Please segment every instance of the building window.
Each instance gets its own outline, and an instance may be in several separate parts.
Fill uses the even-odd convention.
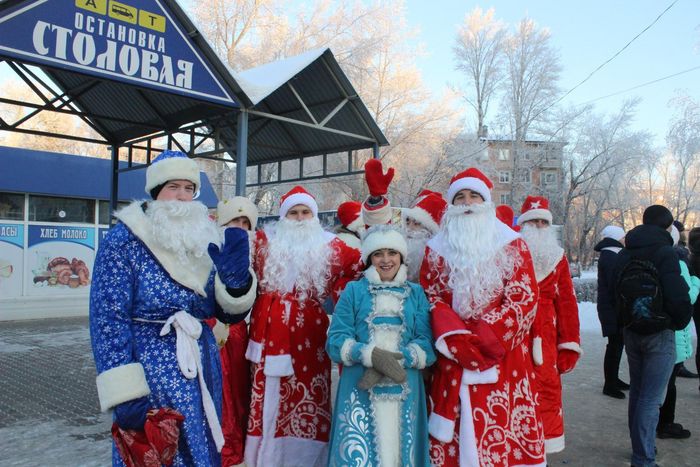
[[[499,174],[499,182],[502,183],[510,183],[511,181],[511,172],[509,171],[500,171]]]
[[[522,183],[531,183],[531,173],[530,169],[520,169],[518,172],[518,181]]]
[[[99,208],[98,217],[98,223],[102,225],[110,225],[109,213],[110,211],[109,201],[100,200],[98,203]],[[130,203],[122,202],[118,202],[118,209],[123,207]]]
[[[505,148],[502,148],[498,150],[498,159],[502,161],[506,161],[510,159],[510,150]]]
[[[543,175],[543,181],[544,185],[555,185],[557,182],[557,174],[554,172],[545,172]]]
[[[500,203],[498,204],[506,205],[510,205],[511,201],[510,193],[501,193],[500,196]]]
[[[24,221],[24,194],[0,193],[0,219],[5,220],[11,220]]]
[[[87,223],[94,224],[95,220],[95,200],[29,195],[29,221],[69,223]]]

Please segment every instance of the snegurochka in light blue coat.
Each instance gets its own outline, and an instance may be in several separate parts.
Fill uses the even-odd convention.
[[[332,427],[329,466],[363,466],[367,465],[396,466],[429,466],[429,448],[426,397],[421,370],[435,361],[430,324],[429,305],[422,287],[406,280],[407,271],[402,259],[406,257],[407,247],[403,236],[392,226],[375,226],[368,231],[362,243],[362,258],[368,266],[362,279],[349,283],[336,305],[328,335],[327,350],[332,360],[342,365]]]

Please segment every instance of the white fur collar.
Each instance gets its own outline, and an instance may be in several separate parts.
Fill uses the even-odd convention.
[[[212,271],[213,263],[207,254],[192,263],[187,267],[183,267],[178,261],[174,253],[160,247],[152,236],[148,219],[141,206],[143,201],[136,201],[115,213],[115,217],[125,224],[134,235],[141,240],[146,247],[153,255],[173,280],[206,298],[205,287]]]
[[[497,220],[496,223],[497,232],[494,240],[499,248],[505,247],[516,239],[521,237],[519,234],[499,220]],[[445,257],[446,243],[444,236],[444,231],[440,230],[437,234],[430,239],[427,244],[431,249],[441,256]]]
[[[404,286],[407,280],[407,268],[405,264],[401,264],[398,271],[396,275],[392,281],[385,282],[380,279],[379,274],[375,267],[371,265],[365,270],[364,275],[370,284],[379,286],[388,287],[400,287]]]
[[[561,251],[556,260],[554,261],[546,268],[542,271],[537,271],[537,268],[535,268],[536,278],[537,282],[540,283],[550,275],[556,268],[559,263],[562,259],[564,254],[564,250],[560,247],[558,247]]]
[[[602,249],[601,251],[610,251],[617,254],[623,248],[619,247],[614,247],[610,246],[612,247],[607,247]]]

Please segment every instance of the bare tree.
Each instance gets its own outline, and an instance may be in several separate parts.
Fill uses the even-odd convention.
[[[491,98],[495,93],[502,78],[503,50],[505,35],[505,29],[503,23],[494,19],[494,9],[489,9],[484,13],[481,8],[477,7],[465,16],[464,23],[460,25],[453,49],[457,70],[463,72],[466,82],[466,88],[463,92],[464,100],[476,111],[477,123],[477,136],[485,136],[484,124]]]
[[[698,187],[698,178],[697,173],[700,162],[700,103],[688,95],[680,95],[671,101],[672,105],[676,107],[676,112],[670,123],[670,127],[666,139],[677,172],[675,177],[676,191],[672,200],[675,217],[685,221],[690,207],[697,193]]]

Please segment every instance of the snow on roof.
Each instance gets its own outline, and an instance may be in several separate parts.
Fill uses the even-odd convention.
[[[328,48],[321,48],[309,51],[296,56],[291,57],[272,62],[237,73],[232,71],[232,73],[236,81],[255,106],[256,105],[283,85],[321,56]]]

